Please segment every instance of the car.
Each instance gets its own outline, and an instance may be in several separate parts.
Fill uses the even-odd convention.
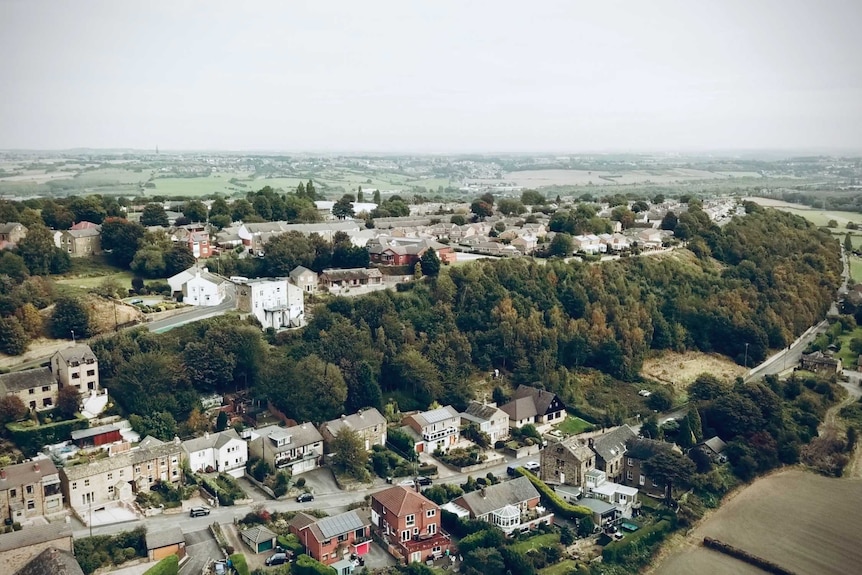
[[[281,565],[288,562],[288,556],[284,553],[275,553],[267,558],[265,561],[265,565],[268,566]]]
[[[645,397],[649,397],[651,396],[651,392],[650,391],[645,389],[641,389],[638,393],[639,396]]]
[[[141,299],[134,299],[130,301],[130,304],[134,305],[138,305],[143,303],[143,300]]]
[[[227,567],[225,561],[216,561],[214,564],[214,571],[215,575],[227,575]]]
[[[409,488],[414,488],[415,486],[415,481],[412,479],[408,479],[406,480],[400,481],[398,485]]]
[[[540,465],[538,462],[534,461],[528,461],[523,465],[524,469],[529,470],[527,471],[533,472],[537,471],[540,469]]]
[[[302,493],[296,497],[296,501],[300,503],[310,502],[314,500],[314,495],[310,493]]]
[[[513,466],[508,466],[507,469],[507,475],[511,477],[514,477],[516,474],[516,468]]]
[[[211,511],[208,507],[192,507],[189,511],[189,516],[193,518],[196,517],[209,515]]]
[[[433,482],[431,478],[426,476],[421,476],[416,479],[417,483],[421,486],[428,486],[432,485]]]

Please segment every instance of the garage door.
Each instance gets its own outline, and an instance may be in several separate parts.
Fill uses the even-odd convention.
[[[367,554],[369,550],[370,541],[368,541],[355,546],[355,551],[357,555],[361,556]]]
[[[258,545],[258,552],[263,552],[271,550],[273,547],[273,540],[267,540],[269,541],[260,542]]]

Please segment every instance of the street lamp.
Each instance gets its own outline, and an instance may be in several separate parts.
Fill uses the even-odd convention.
[[[74,330],[70,330],[71,332],[72,337],[73,341],[73,344],[75,344],[75,334]]]
[[[747,356],[748,352],[749,344],[747,341],[745,344],[745,353],[744,366],[746,370],[747,368]]]

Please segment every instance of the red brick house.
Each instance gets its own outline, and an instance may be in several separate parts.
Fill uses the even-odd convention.
[[[380,536],[388,545],[388,552],[407,563],[424,561],[431,557],[439,557],[450,548],[450,539],[441,529],[441,515],[439,506],[425,497],[420,493],[402,486],[395,486],[371,495],[371,523]]]
[[[297,536],[309,556],[326,565],[330,565],[353,555],[362,556],[368,553],[371,544],[370,517],[366,511],[354,510],[341,514],[320,519],[301,512],[297,514],[289,524],[289,531]]]
[[[414,266],[429,248],[433,248],[441,262],[451,263],[456,261],[456,255],[453,248],[430,239],[401,238],[381,236],[368,241],[367,245],[370,261],[382,265],[407,266]]]
[[[212,252],[209,235],[206,231],[194,231],[189,234],[188,239],[188,247],[196,259],[197,258],[209,258],[212,254]]]

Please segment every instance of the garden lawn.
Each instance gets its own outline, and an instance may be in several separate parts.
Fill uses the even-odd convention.
[[[577,565],[576,561],[569,559],[567,559],[545,568],[538,571],[539,575],[568,575],[574,572]]]
[[[862,258],[850,255],[849,259],[850,269],[850,276],[854,281],[850,283],[853,283],[862,281]]]
[[[854,337],[862,339],[862,327],[858,327],[851,331],[852,332],[842,334],[839,338],[841,345],[841,349],[837,352],[837,356],[841,359],[844,366],[851,369],[855,367],[857,361],[858,355],[850,349],[850,342]]]
[[[537,549],[543,547],[551,546],[559,543],[560,539],[559,533],[548,533],[540,535],[512,544],[511,548],[523,553],[531,549]]]
[[[593,429],[594,425],[579,417],[570,415],[565,420],[556,426],[559,431],[566,435],[576,435]]]

